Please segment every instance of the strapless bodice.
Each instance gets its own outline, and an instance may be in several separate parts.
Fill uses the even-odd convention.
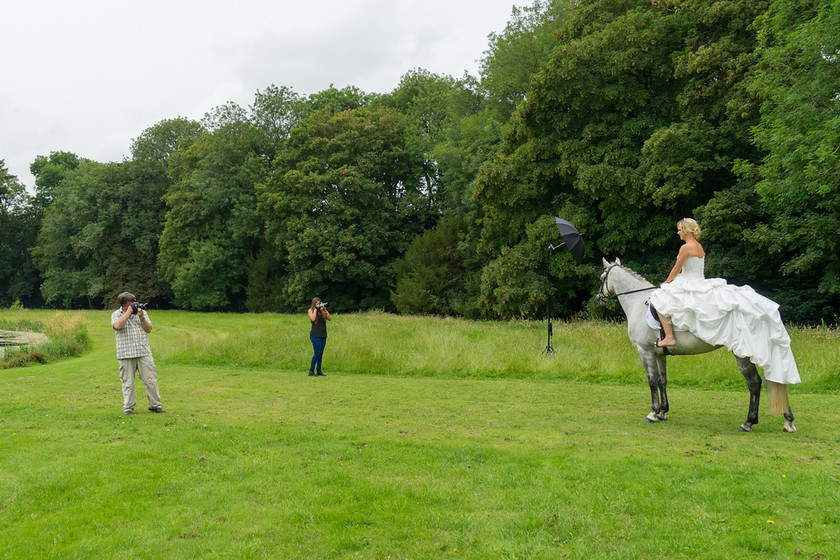
[[[704,279],[704,271],[705,257],[688,257],[685,262],[682,269],[682,277],[687,280]]]

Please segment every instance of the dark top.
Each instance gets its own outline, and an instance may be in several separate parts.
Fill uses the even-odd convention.
[[[310,337],[321,338],[327,338],[327,328],[326,321],[321,315],[319,311],[316,317],[316,321],[310,321],[312,326],[310,333]]]

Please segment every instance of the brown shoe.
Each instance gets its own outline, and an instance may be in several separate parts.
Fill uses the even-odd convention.
[[[153,412],[154,413],[164,413],[166,412],[162,409],[163,408],[159,406],[157,407],[149,407],[149,411]]]

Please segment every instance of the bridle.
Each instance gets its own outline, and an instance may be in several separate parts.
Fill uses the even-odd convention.
[[[605,289],[608,279],[609,273],[616,267],[621,265],[614,263],[605,270],[598,293],[596,297],[599,301],[606,301],[610,299],[617,298],[623,295],[627,295],[656,289],[659,287],[654,286],[633,290],[612,294],[606,292]]]

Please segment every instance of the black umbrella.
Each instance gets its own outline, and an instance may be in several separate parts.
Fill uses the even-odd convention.
[[[565,245],[577,262],[581,262],[584,250],[584,243],[581,235],[577,229],[568,221],[558,217],[555,222],[563,240],[561,245],[551,247],[553,250]]]

